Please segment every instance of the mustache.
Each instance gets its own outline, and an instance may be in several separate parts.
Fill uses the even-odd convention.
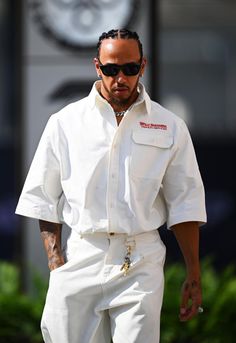
[[[114,91],[118,90],[123,89],[121,90],[125,89],[129,90],[129,87],[127,85],[119,84],[121,85],[117,85],[112,88],[113,92]]]

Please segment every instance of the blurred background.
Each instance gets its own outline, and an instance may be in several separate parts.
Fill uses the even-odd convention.
[[[0,170],[0,260],[19,264],[24,289],[27,289],[31,279],[31,269],[38,271],[47,278],[48,273],[46,260],[36,221],[16,216],[14,212],[23,183],[43,129],[50,115],[69,102],[79,99],[87,95],[96,76],[93,64],[96,43],[100,34],[113,28],[125,27],[137,31],[140,36],[148,62],[146,74],[142,81],[145,85],[151,97],[184,119],[190,129],[206,191],[208,222],[201,230],[201,258],[212,256],[215,270],[220,273],[230,265],[235,264],[236,181],[235,163],[236,133],[236,2],[231,0],[70,0],[0,0]],[[172,234],[163,227],[160,232],[167,247],[167,263],[181,261],[181,255]]]

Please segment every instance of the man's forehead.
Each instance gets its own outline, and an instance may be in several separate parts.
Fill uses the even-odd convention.
[[[105,57],[109,56],[110,57],[123,57],[135,59],[140,58],[140,53],[138,43],[136,40],[132,39],[115,39],[110,38],[103,40],[100,50],[100,57],[104,56]]]

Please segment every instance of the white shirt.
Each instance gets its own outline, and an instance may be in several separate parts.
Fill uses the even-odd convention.
[[[204,223],[206,219],[204,189],[190,136],[185,124],[181,119],[155,102],[151,101],[142,84],[139,85],[140,94],[137,100],[126,113],[118,127],[112,106],[102,98],[97,90],[98,81],[93,87],[88,97],[69,105],[50,117],[42,136],[26,180],[15,213],[22,215],[57,223],[65,223],[79,233],[108,232],[135,234],[156,229],[166,222],[168,228],[178,223],[192,221]]]

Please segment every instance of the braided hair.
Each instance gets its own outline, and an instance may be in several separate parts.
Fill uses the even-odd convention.
[[[112,39],[133,39],[137,41],[141,57],[142,60],[143,54],[143,49],[142,44],[137,33],[133,31],[131,31],[127,29],[113,29],[107,32],[103,32],[101,36],[100,35],[99,40],[97,44],[97,57],[99,57],[100,53],[101,44],[103,40],[111,38]]]

